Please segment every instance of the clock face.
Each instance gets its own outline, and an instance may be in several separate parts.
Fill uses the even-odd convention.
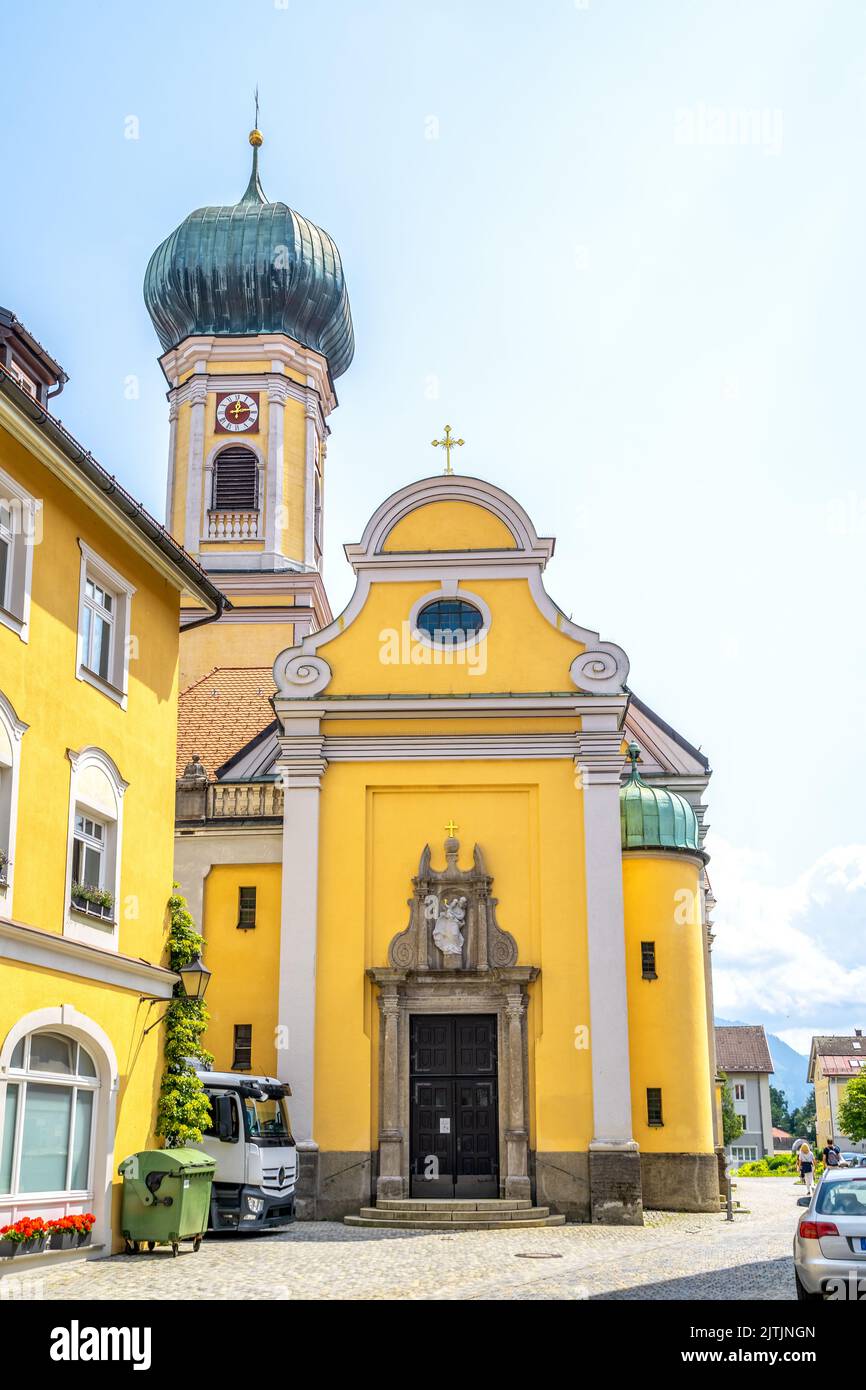
[[[216,414],[217,428],[219,432],[239,433],[256,429],[259,413],[258,396],[240,392],[235,392],[217,396]]]

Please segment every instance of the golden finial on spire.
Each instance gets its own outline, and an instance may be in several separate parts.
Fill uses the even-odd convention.
[[[258,89],[256,85],[255,94],[255,118],[254,127],[249,136],[249,143],[255,148],[260,147],[263,143],[263,136],[258,127],[259,121],[259,100]]]

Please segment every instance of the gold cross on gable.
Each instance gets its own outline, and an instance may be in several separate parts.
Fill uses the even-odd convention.
[[[452,437],[450,425],[445,425],[445,436],[442,440],[435,439],[431,442],[433,447],[444,447],[446,451],[446,464],[445,473],[451,475],[454,471],[451,464],[451,451],[453,447],[463,446],[465,441],[461,438],[455,439]]]
[[[460,828],[454,821],[452,816],[445,828],[450,837],[454,837],[455,832]]]

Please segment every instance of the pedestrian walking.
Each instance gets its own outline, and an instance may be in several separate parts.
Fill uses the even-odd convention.
[[[804,1141],[801,1145],[798,1154],[798,1167],[805,1186],[807,1196],[811,1196],[814,1184],[814,1171],[815,1163],[814,1154],[808,1143]]]

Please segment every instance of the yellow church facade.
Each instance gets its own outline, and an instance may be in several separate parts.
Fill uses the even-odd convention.
[[[219,770],[200,824],[179,818],[177,871],[201,917],[211,978],[209,1043],[221,1067],[243,1064],[277,1073],[291,1084],[293,1121],[304,1154],[301,1213],[331,1219],[399,1198],[526,1198],[573,1219],[640,1221],[643,1205],[712,1210],[719,1201],[712,1099],[711,996],[703,853],[695,810],[708,777],[705,761],[629,696],[625,652],[568,620],[545,592],[542,575],[553,548],[514,499],[482,479],[444,475],[412,484],[385,501],[347,556],[356,573],[355,595],[339,619],[279,654],[273,669],[275,719]],[[680,757],[664,768],[643,753],[645,772],[626,777],[626,744],[636,734]],[[254,926],[242,924],[243,899],[256,902]]]

